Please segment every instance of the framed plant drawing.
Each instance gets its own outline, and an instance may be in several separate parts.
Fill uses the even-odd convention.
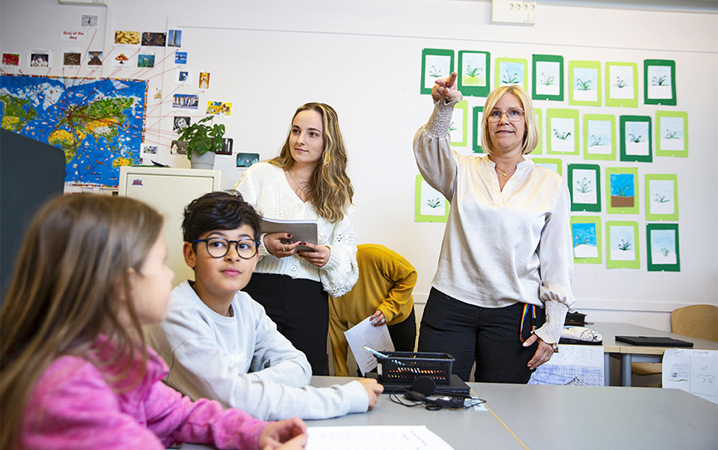
[[[620,116],[620,161],[652,162],[652,129],[651,118],[648,116]]]
[[[616,135],[615,116],[611,115],[597,114],[584,114],[584,120],[583,135],[584,147],[583,158],[586,160],[616,160]]]
[[[606,62],[606,106],[625,107],[638,107],[638,82],[637,63]]]
[[[570,221],[573,244],[573,251],[574,263],[602,264],[602,246],[601,223],[601,218],[597,216],[571,216]]]
[[[596,106],[602,106],[601,64],[597,61],[569,61],[569,105]]]
[[[422,49],[422,64],[421,83],[420,94],[431,94],[436,79],[448,77],[454,70],[454,50],[436,49]]]
[[[688,118],[686,112],[670,111],[656,111],[656,156],[667,156],[688,157]]]
[[[450,142],[451,146],[467,147],[468,123],[468,102],[464,101],[460,101],[455,105],[449,130],[450,136]]]
[[[676,106],[677,102],[676,97],[675,67],[675,61],[671,60],[644,60],[644,104]]]
[[[482,131],[481,122],[482,121],[484,106],[476,106],[472,108],[473,140],[473,148],[472,146],[473,153],[481,154],[484,153],[481,140],[481,135]]]
[[[601,197],[600,166],[591,164],[568,164],[568,182],[571,199],[571,211],[588,211],[597,212],[601,211]]]
[[[537,165],[547,168],[556,172],[560,175],[562,175],[562,160],[557,158],[544,158],[540,157],[536,158],[530,156],[534,153],[529,155],[531,160]]]
[[[526,90],[527,80],[527,69],[528,63],[526,59],[516,58],[496,58],[495,65],[495,87],[499,87],[505,85],[511,85],[515,84],[520,86]]]
[[[680,271],[680,260],[679,241],[678,224],[646,224],[647,254],[647,271]]]
[[[490,53],[481,51],[459,51],[458,62],[458,88],[461,93],[466,96],[487,97],[490,92]]]
[[[564,101],[564,65],[562,56],[552,55],[533,55],[532,62],[532,99],[537,100],[543,100]]]
[[[624,221],[610,221],[606,223],[606,246],[607,268],[640,268],[638,230],[638,225],[636,222]]]
[[[415,189],[415,222],[433,222],[446,223],[448,219],[449,209],[449,203],[442,194],[430,186],[423,178],[420,174],[416,176]]]
[[[646,194],[645,198],[646,204],[646,221],[658,221],[662,220],[677,221],[679,216],[678,198],[677,175],[673,174],[647,174],[645,177],[645,188]]]
[[[638,214],[639,210],[638,197],[639,193],[638,178],[638,172],[637,168],[606,168],[606,185],[607,205],[606,212],[610,214]]]
[[[579,115],[578,110],[560,109],[548,109],[546,116],[547,131],[546,152],[547,155],[579,155]]]

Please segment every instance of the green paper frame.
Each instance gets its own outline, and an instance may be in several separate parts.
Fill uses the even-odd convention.
[[[459,51],[458,62],[458,75],[457,79],[458,89],[464,96],[487,97],[490,92],[490,79],[491,73],[490,60],[490,53],[483,51],[467,51],[463,50]],[[467,64],[467,71],[464,67],[466,60],[472,60],[476,59],[476,55],[482,55],[478,57],[483,60],[483,67],[485,74],[482,79],[476,80],[480,75],[472,77],[468,70],[471,66]]]
[[[613,107],[638,107],[638,67],[636,63],[616,62],[606,62],[605,76],[606,90],[606,106]],[[624,70],[627,68],[631,68],[630,80],[631,84],[622,89],[627,89],[630,91],[621,91],[630,93],[630,97],[624,98],[611,95],[618,93],[618,90],[613,90],[612,87],[618,88],[619,82],[626,82],[619,78],[616,83],[612,83],[612,69],[619,69]]]
[[[564,101],[564,60],[563,56],[555,55],[540,55],[534,54],[532,58],[532,100]],[[539,76],[537,75],[539,72],[538,65],[542,63],[558,64],[558,72],[554,71],[554,73],[548,76],[552,79],[554,74],[558,76],[557,84],[558,88],[558,93],[553,94],[546,92],[544,81],[546,78],[543,73]]]
[[[423,183],[424,181],[423,177],[420,174],[416,176],[415,185],[415,222],[427,222],[446,223],[448,219],[450,205],[448,200],[439,192],[435,190],[427,183]],[[444,215],[438,215],[422,214],[422,198],[424,198],[424,192],[428,193],[427,189],[433,191],[432,194],[435,192],[438,197],[436,200],[444,203]],[[429,196],[434,199],[434,195]]]
[[[652,162],[653,144],[652,121],[650,116],[620,116],[620,161],[641,162]],[[648,127],[646,138],[647,138],[648,148],[648,154],[644,155],[638,154],[628,154],[629,145],[634,143],[630,136],[634,133],[627,133],[629,127],[629,123],[647,123]],[[639,140],[642,135],[639,135]]]
[[[535,115],[537,120],[538,134],[539,138],[536,149],[535,148],[530,154],[543,154],[543,143],[544,139],[543,124],[543,110],[536,108],[534,108]]]
[[[574,263],[589,264],[601,264],[603,255],[602,228],[601,218],[597,216],[571,216],[570,223],[572,236],[573,254],[573,259]],[[584,239],[587,239],[589,243],[593,243],[596,248],[597,256],[576,256],[577,248]],[[593,234],[580,225],[590,225],[594,225]]]
[[[644,104],[649,105],[659,105],[676,106],[677,104],[675,70],[675,61],[671,60],[651,60],[644,60]],[[662,82],[660,77],[665,75],[668,79]],[[665,82],[665,87],[662,83]]]
[[[614,115],[596,114],[585,114],[583,118],[583,138],[584,142],[583,159],[588,160],[596,160],[615,161],[616,159],[617,148],[616,137],[616,119]],[[595,138],[596,134],[591,134],[590,122],[610,122],[610,137],[611,153],[590,153],[591,143],[597,140],[600,142],[604,135]]]
[[[601,67],[601,63],[597,61],[569,61],[569,105],[584,106],[602,106],[602,90]],[[593,89],[582,90],[577,88],[577,84],[580,78],[576,76],[576,70],[585,70],[583,69],[595,71],[596,78],[595,79],[595,100],[593,94],[590,95],[591,98],[585,98],[584,92],[593,91]],[[591,85],[593,85],[593,77],[590,77]]]
[[[605,172],[606,180],[606,212],[609,214],[639,214],[639,202],[640,194],[639,189],[638,168],[628,168],[616,167],[614,168],[606,168]],[[632,185],[623,186],[623,190],[620,186],[613,186],[611,178],[612,175],[616,175],[617,181],[622,184],[629,179]],[[634,195],[613,195],[614,192],[621,193],[625,188],[627,193],[631,193]],[[628,202],[632,197],[632,205]],[[620,175],[624,175],[624,177],[617,178]]]
[[[556,158],[545,158],[541,157],[535,158],[529,156],[532,161],[537,165],[541,165],[550,169],[550,170],[554,170],[560,175],[563,175],[562,170],[563,160]],[[556,165],[555,169],[552,166]]]
[[[646,231],[647,261],[647,270],[650,272],[658,272],[663,271],[680,272],[680,252],[678,224],[646,224]],[[671,249],[674,255],[667,261],[664,259],[671,254]],[[672,230],[672,239],[669,237],[671,233],[665,233]]]
[[[513,78],[507,82],[503,82],[501,77],[502,65],[507,64],[520,64],[523,66],[522,73],[523,76],[519,76],[516,80],[521,82],[520,86],[525,90],[527,90],[528,70],[528,62],[526,59],[518,58],[496,58],[495,63],[495,81],[494,86],[499,87],[504,85],[519,84],[518,82],[513,82]]]
[[[644,188],[646,193],[645,196],[646,221],[678,221],[679,213],[677,175],[673,174],[646,174]],[[662,183],[660,190],[657,186],[651,187],[652,181],[664,182],[671,182],[673,186],[667,189],[665,187],[668,183]],[[668,206],[672,206],[672,213],[667,210]]]
[[[472,121],[473,127],[472,131],[473,139],[472,151],[476,154],[483,154],[485,153],[481,144],[481,121],[484,108],[483,106],[475,106],[472,110]]]
[[[578,110],[570,109],[547,109],[546,120],[546,155],[580,155],[579,146],[579,114]],[[553,119],[573,119],[573,130],[571,131],[573,138],[573,151],[556,151],[554,144],[554,134]]]
[[[688,151],[689,147],[688,140],[688,117],[687,112],[671,111],[656,111],[656,124],[655,128],[656,144],[656,156],[688,157]],[[682,130],[683,140],[683,149],[662,149],[668,142],[663,140],[666,135],[662,130],[665,128],[662,124],[662,119],[667,119],[670,118],[679,118],[683,119],[683,126]]]
[[[450,76],[454,69],[454,50],[440,49],[422,49],[422,60],[420,94],[431,94],[434,82],[438,78],[444,78]],[[443,58],[449,58],[449,62],[448,73],[436,72],[436,70],[442,70],[446,68],[444,63],[441,68],[437,68],[433,64],[429,67],[427,67],[427,60],[431,61],[435,59],[443,61]],[[432,79],[431,83],[427,82]],[[432,70],[431,66],[435,68]]]
[[[638,237],[638,226],[637,222],[627,221],[608,221],[606,224],[606,232],[605,236],[606,242],[606,268],[640,268],[640,245]],[[612,253],[612,247],[618,247],[622,241],[612,242],[612,233],[611,232],[613,227],[620,227],[625,229],[616,231],[616,236],[613,240],[620,239],[630,243],[633,248],[635,259],[623,259],[615,258],[615,256],[620,255],[618,248]],[[632,227],[632,233],[627,233],[625,228]],[[626,241],[622,238],[631,236],[632,241]]]
[[[456,117],[457,113],[461,113],[462,132],[459,140],[451,140],[450,143],[451,146],[460,147],[467,147],[468,143],[468,101],[460,101],[455,104],[452,116],[452,120],[450,126],[450,139],[454,139],[455,132],[454,134],[451,129],[451,125],[453,125],[457,122],[453,119]]]
[[[592,164],[569,164],[567,168],[568,174],[568,183],[571,200],[571,211],[582,211],[601,212],[601,187],[600,166]],[[587,180],[583,176],[582,180],[574,182],[574,178],[579,178],[573,174],[579,170],[593,172],[593,188],[589,188],[592,180]],[[590,196],[581,195],[592,191],[596,197],[592,201],[588,201]],[[592,189],[589,191],[583,191],[583,189]],[[588,186],[583,182],[588,181]]]

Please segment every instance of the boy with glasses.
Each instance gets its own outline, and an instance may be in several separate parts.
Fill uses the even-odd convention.
[[[262,307],[242,290],[248,283],[258,260],[259,218],[254,209],[235,191],[209,193],[191,202],[184,210],[183,230],[185,262],[195,271],[195,280],[183,282],[173,290],[166,321],[147,328],[148,342],[168,363],[171,371],[164,382],[194,399],[203,397],[218,400],[225,406],[243,409],[257,418],[276,420],[296,416],[306,419],[328,418],[372,409],[383,388],[373,380],[363,379],[327,388],[308,387],[312,371],[306,357],[281,335]]]

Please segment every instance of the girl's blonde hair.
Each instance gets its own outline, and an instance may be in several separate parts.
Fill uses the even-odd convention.
[[[122,371],[105,375],[109,384],[118,381],[132,369],[131,364],[140,353],[144,369],[148,357],[129,283],[130,268],[140,273],[145,259],[162,231],[163,217],[146,204],[130,198],[85,194],[59,196],[45,205],[34,218],[19,254],[12,283],[0,313],[0,416],[0,448],[12,448],[17,445],[25,406],[38,378],[51,362],[62,355],[82,356],[101,366],[113,364],[128,355],[128,366]],[[110,361],[99,362],[91,356],[102,349],[93,345],[101,332],[118,348]],[[126,307],[122,308],[117,296],[118,288],[126,294]],[[130,320],[132,326],[127,327],[126,318]]]
[[[517,85],[504,85],[492,91],[487,98],[484,108],[481,124],[482,130],[481,137],[481,141],[484,151],[490,155],[493,150],[488,123],[490,113],[503,96],[507,94],[515,94],[519,99],[523,107],[526,130],[523,140],[522,154],[527,155],[537,148],[539,141],[539,134],[538,125],[532,102],[528,94],[524,89]]]
[[[324,144],[322,159],[314,173],[307,194],[307,199],[315,209],[318,215],[328,221],[334,223],[343,219],[347,206],[351,204],[354,192],[350,179],[346,173],[347,156],[342,136],[340,130],[336,111],[329,105],[322,103],[310,102],[298,108],[293,117],[292,122],[301,111],[312,110],[317,112],[322,116]],[[291,126],[290,131],[282,148],[279,155],[268,162],[286,170],[290,169],[294,163],[289,144],[291,133]]]

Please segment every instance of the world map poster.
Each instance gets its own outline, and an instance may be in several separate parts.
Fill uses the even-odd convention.
[[[0,120],[3,128],[60,148],[64,151],[66,164],[66,183],[72,185],[83,185],[109,187],[118,187],[119,166],[138,164],[140,160],[140,149],[143,135],[147,87],[146,80],[126,80],[103,78],[79,78],[13,75],[2,75],[0,79]]]

